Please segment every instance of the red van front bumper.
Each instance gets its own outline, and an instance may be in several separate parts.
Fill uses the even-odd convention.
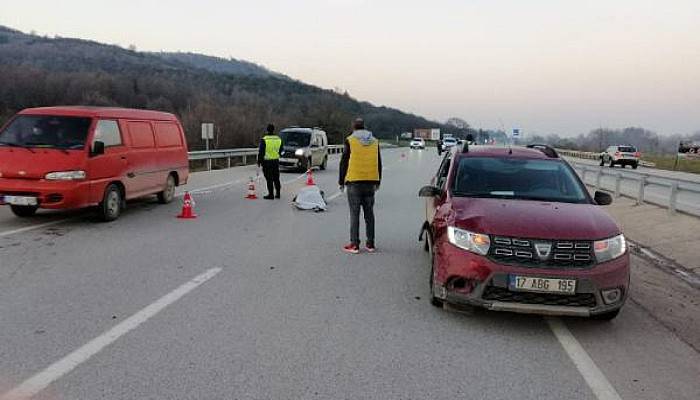
[[[477,306],[497,311],[504,311],[553,315],[588,316],[607,313],[621,308],[628,295],[630,275],[630,259],[628,253],[616,259],[587,268],[533,268],[498,264],[485,257],[460,249],[447,242],[442,242],[436,250],[433,281],[435,296],[449,303]],[[576,279],[576,294],[547,294],[528,292],[513,291],[509,285],[511,275],[531,277],[568,279]],[[605,301],[601,292],[618,289],[622,292],[617,301],[610,303]]]
[[[42,179],[37,180],[27,179],[16,179],[0,178],[0,204],[4,204],[3,199],[4,196],[18,196],[35,197],[40,208],[53,209],[64,209],[79,208],[90,206],[90,183],[87,181],[49,181]]]

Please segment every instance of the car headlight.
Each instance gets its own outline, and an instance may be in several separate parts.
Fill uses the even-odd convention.
[[[448,229],[448,238],[450,243],[465,250],[473,252],[477,254],[484,255],[488,253],[490,246],[490,239],[488,235],[471,232],[450,226]]]
[[[600,263],[615,259],[623,255],[627,251],[626,241],[624,235],[620,234],[620,235],[607,239],[594,242],[594,249],[597,261]]]
[[[82,180],[86,178],[86,172],[81,170],[74,171],[70,171],[52,172],[45,175],[45,180],[68,180],[66,181],[75,180]]]
[[[295,151],[295,155],[298,156],[303,156],[304,154],[304,150],[302,149],[298,149]]]

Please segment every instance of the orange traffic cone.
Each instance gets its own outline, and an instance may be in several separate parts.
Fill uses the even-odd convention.
[[[177,216],[177,218],[184,219],[194,219],[198,217],[194,212],[194,207],[195,203],[191,196],[189,192],[185,192],[183,199],[183,205],[182,209],[181,214]]]
[[[258,198],[256,194],[255,184],[254,180],[251,176],[249,181],[248,188],[248,192],[246,197],[244,198],[252,200]]]
[[[315,183],[313,177],[312,170],[310,167],[307,172],[307,178],[306,185],[309,186],[315,186]]]

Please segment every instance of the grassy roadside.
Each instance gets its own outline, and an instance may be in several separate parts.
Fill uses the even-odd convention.
[[[674,170],[674,165],[676,161],[675,156],[663,155],[643,154],[642,160],[655,163],[655,167],[659,169],[670,170]],[[700,173],[700,160],[691,160],[679,159],[676,170],[691,173]]]

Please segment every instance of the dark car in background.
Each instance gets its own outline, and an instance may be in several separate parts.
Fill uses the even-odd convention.
[[[328,158],[328,139],[325,131],[319,128],[290,127],[282,130],[280,136],[282,140],[283,148],[280,160],[280,166],[290,168],[301,170],[307,170],[314,167],[318,167],[322,170],[326,169]]]
[[[477,306],[492,310],[555,315],[587,316],[610,320],[616,316],[627,298],[630,278],[630,259],[625,239],[618,225],[600,206],[611,203],[612,196],[598,191],[592,198],[574,171],[553,149],[543,146],[536,148],[511,148],[466,145],[463,149],[454,148],[446,154],[431,184],[422,188],[419,195],[427,200],[421,236],[430,255],[430,287],[432,304],[441,307],[446,303],[464,306]]]

